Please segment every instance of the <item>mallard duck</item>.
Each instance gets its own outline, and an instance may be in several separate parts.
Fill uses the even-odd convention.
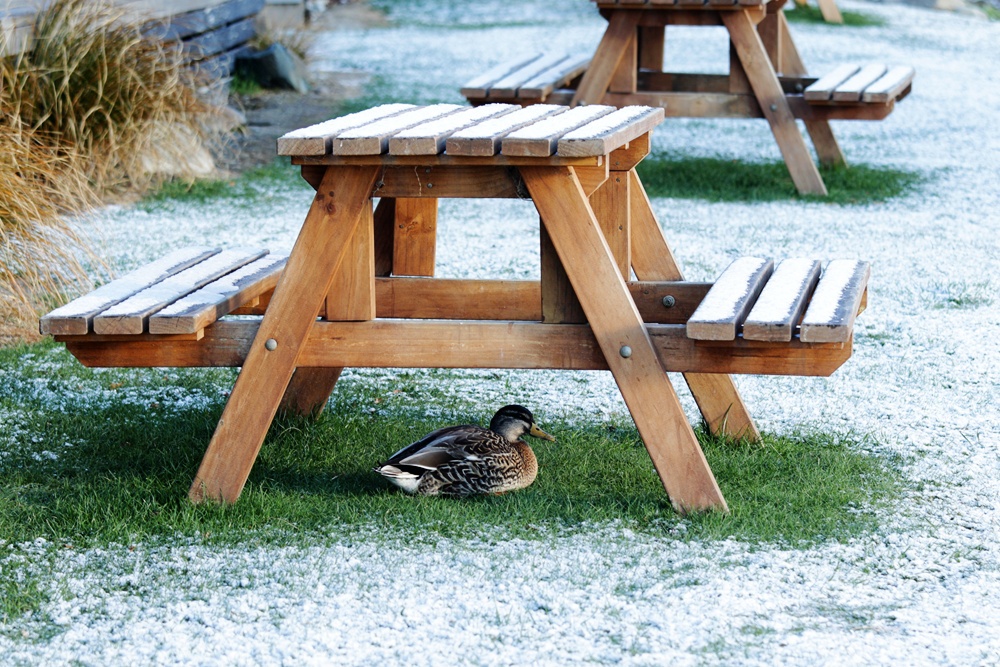
[[[531,448],[519,438],[526,434],[553,442],[553,437],[538,428],[530,410],[518,405],[509,405],[498,410],[491,420],[489,430],[473,425],[457,425],[436,430],[397,452],[374,470],[408,493],[422,495],[468,496],[478,494],[497,494],[528,487],[535,479],[538,471],[537,460]]]

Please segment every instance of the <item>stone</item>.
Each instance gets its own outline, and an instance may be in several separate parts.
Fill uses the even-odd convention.
[[[287,89],[306,94],[310,89],[305,77],[305,64],[301,59],[278,42],[261,51],[251,52],[236,57],[235,70],[236,74],[256,82],[264,88]]]

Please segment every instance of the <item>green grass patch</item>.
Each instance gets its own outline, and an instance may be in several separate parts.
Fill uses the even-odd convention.
[[[78,366],[58,347],[44,344],[0,351],[0,371],[12,381],[0,393],[0,415],[17,414],[18,429],[8,435],[0,465],[0,543],[25,543],[40,537],[55,543],[84,547],[187,535],[223,543],[308,541],[353,527],[394,535],[530,537],[615,520],[642,531],[691,539],[726,539],[808,545],[832,539],[841,540],[876,529],[879,508],[896,496],[902,481],[898,465],[831,436],[766,437],[763,445],[735,443],[700,435],[706,455],[730,504],[731,514],[709,513],[685,518],[674,514],[632,422],[571,425],[539,419],[559,442],[536,444],[542,472],[533,486],[519,493],[462,500],[408,497],[370,470],[397,448],[442,425],[441,419],[427,419],[420,408],[432,383],[448,381],[448,372],[433,375],[401,374],[387,390],[384,376],[373,380],[361,374],[342,380],[328,409],[318,420],[284,419],[273,424],[240,502],[230,506],[192,505],[186,499],[187,490],[217,422],[234,375],[231,370],[88,370]],[[487,422],[490,409],[440,404],[448,399],[435,399],[434,407],[454,411],[458,421]]]
[[[301,179],[298,168],[290,165],[287,158],[280,157],[267,164],[247,171],[234,178],[189,180],[177,179],[166,182],[140,202],[139,207],[148,210],[158,208],[167,203],[186,203],[203,204],[223,199],[238,200],[249,205],[272,196],[275,190],[285,190],[298,187],[304,190],[310,187]]]
[[[230,81],[230,92],[237,95],[247,96],[254,95],[261,93],[264,89],[257,81],[244,75],[240,72],[236,72]]]
[[[753,202],[798,199],[849,205],[884,201],[904,195],[913,190],[921,181],[921,176],[916,173],[897,169],[871,167],[863,164],[848,167],[819,168],[828,191],[827,197],[798,194],[784,161],[758,163],[732,159],[667,155],[650,155],[636,167],[648,195],[652,197],[694,198],[717,202]]]
[[[805,23],[818,23],[832,26],[867,27],[878,27],[887,25],[886,21],[880,17],[849,10],[840,9],[844,24],[827,23],[823,17],[818,5],[809,4],[805,5],[790,5],[786,7],[785,16],[790,21]]]

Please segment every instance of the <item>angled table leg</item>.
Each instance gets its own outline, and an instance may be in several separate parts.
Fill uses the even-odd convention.
[[[760,434],[731,376],[722,374],[685,373],[684,378],[711,433],[736,438],[744,438],[755,442],[760,440]],[[634,169],[628,173],[631,181],[630,199],[632,230],[632,266],[638,280],[683,280],[683,276],[662,233],[640,180]]]
[[[274,294],[189,492],[192,501],[215,500],[233,503],[239,496],[295,369],[298,356],[320,311],[336,272],[347,252],[349,242],[371,202],[370,196],[378,171],[377,167],[342,167],[327,169]]]
[[[572,99],[571,106],[577,106],[581,104],[599,104],[609,89],[620,64],[636,38],[639,13],[635,11],[616,11],[610,16],[608,27],[598,46],[590,65],[582,78]]]
[[[826,188],[797,125],[761,39],[750,17],[743,11],[727,11],[720,14],[760,107],[771,128],[794,183],[801,194],[827,195]]]
[[[661,364],[587,198],[571,167],[521,167],[521,173],[584,310],[587,318],[673,505],[680,513],[715,508],[727,511],[726,503],[683,411],[677,396]]]

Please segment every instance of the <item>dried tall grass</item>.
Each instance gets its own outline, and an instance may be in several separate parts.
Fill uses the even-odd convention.
[[[196,175],[204,170],[205,144],[212,144],[211,124],[205,122],[212,111],[197,96],[198,81],[184,64],[181,49],[154,38],[155,33],[108,2],[88,0],[54,0],[36,18],[34,47],[19,56],[0,60],[0,314],[4,315],[0,335],[27,337],[37,312],[62,296],[75,293],[87,280],[80,262],[90,263],[85,239],[68,220],[100,200],[144,192],[167,175]]]

